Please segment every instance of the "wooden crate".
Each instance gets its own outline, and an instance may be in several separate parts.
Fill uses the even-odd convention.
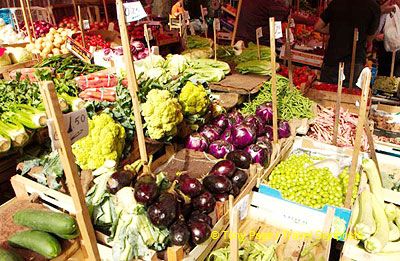
[[[32,60],[30,61],[24,62],[22,63],[14,64],[2,67],[0,70],[0,76],[6,80],[11,80],[10,73],[12,71],[16,69],[32,67],[40,61],[36,60]]]

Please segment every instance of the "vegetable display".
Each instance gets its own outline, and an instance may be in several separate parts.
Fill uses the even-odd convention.
[[[250,73],[251,74],[266,75],[270,75],[272,74],[270,61],[266,60],[250,60],[252,61],[247,61],[239,63],[235,68],[238,72],[242,74],[246,74]]]
[[[51,57],[55,55],[68,54],[69,52],[66,47],[67,36],[71,35],[76,32],[66,29],[60,28],[58,29],[51,28],[49,32],[46,36],[42,37],[36,39],[34,43],[31,43],[26,46],[26,50],[36,54],[39,54],[42,58]]]
[[[302,84],[307,84],[312,82],[316,77],[316,76],[315,72],[310,69],[310,68],[306,66],[301,66],[303,67],[298,67],[293,70],[293,84],[297,87],[299,88]],[[289,77],[289,74],[288,67],[282,66],[280,66],[280,70],[278,73],[283,76],[287,78]]]
[[[287,78],[279,76],[277,76],[277,82],[278,117],[281,119],[286,120],[306,118],[314,118],[313,107],[313,102],[309,99],[303,96],[299,90],[290,88],[289,83]],[[256,112],[257,107],[265,103],[272,101],[272,95],[271,90],[272,86],[271,81],[269,81],[264,83],[264,84],[257,96],[248,103],[245,103],[241,111],[245,114],[252,114]]]
[[[89,122],[89,132],[87,136],[79,140],[71,146],[76,159],[77,164],[84,170],[93,170],[98,168],[103,165],[106,160],[113,160],[118,161],[120,158],[124,147],[125,139],[125,130],[121,125],[117,123],[106,113],[94,116]]]
[[[250,241],[239,249],[239,260],[248,261],[254,261],[258,260],[267,261],[275,261],[279,260],[276,253],[276,248],[277,248],[276,244],[272,244],[268,246],[264,245],[264,244],[252,241]],[[230,253],[230,247],[229,246],[215,250],[208,256],[207,261],[227,261],[231,260]]]
[[[29,42],[29,39],[22,31],[18,33],[14,31],[14,27],[10,24],[6,24],[2,17],[1,19],[0,17],[0,44],[9,44]]]

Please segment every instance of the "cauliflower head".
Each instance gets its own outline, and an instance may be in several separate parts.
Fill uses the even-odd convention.
[[[114,121],[110,115],[104,113],[99,115],[94,116],[92,120],[89,120],[89,132],[87,136],[81,139],[72,145],[72,151],[75,156],[77,164],[84,170],[93,170],[98,168],[103,165],[106,160],[111,160],[118,161],[121,156],[124,147],[125,139],[125,129],[119,124]]]
[[[182,89],[179,97],[179,101],[183,108],[184,115],[198,115],[203,116],[205,112],[206,112],[210,102],[207,93],[205,89],[202,84],[196,85],[189,80]]]
[[[147,130],[149,137],[155,140],[161,139],[165,137],[171,137],[176,135],[177,131],[177,126],[181,123],[183,119],[182,108],[177,99],[172,97],[171,93],[166,90],[153,89],[149,92],[147,96],[147,100],[142,106],[142,114],[144,117]]]

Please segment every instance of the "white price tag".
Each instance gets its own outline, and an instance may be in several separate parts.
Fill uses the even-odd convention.
[[[279,39],[283,37],[282,26],[282,25],[281,21],[276,21],[275,24],[275,39]]]
[[[124,8],[124,12],[126,19],[126,21],[127,23],[140,20],[148,16],[144,9],[140,1],[136,1],[136,2],[125,3],[123,4]]]
[[[66,114],[63,115],[66,128],[67,128],[67,132],[72,144],[84,137],[88,135],[89,128],[88,125],[88,117],[86,109],[82,109],[77,111]],[[49,135],[51,139],[53,149],[60,149],[59,137],[56,135],[54,127],[54,122],[52,118],[47,121],[49,129]]]
[[[89,20],[83,20],[83,29],[86,30],[90,29],[90,25]]]
[[[149,29],[147,24],[144,24],[144,35],[146,42],[148,42],[153,39],[153,37],[152,32],[150,28]]]
[[[257,38],[261,38],[263,35],[262,31],[262,27],[260,27],[256,29],[256,36]]]
[[[215,18],[213,24],[216,31],[220,31],[220,20],[217,18]]]
[[[112,22],[110,22],[108,26],[108,31],[114,31],[114,23]]]
[[[242,220],[246,218],[248,214],[249,206],[250,195],[249,194],[245,196],[235,205],[234,209],[238,211],[240,220]]]

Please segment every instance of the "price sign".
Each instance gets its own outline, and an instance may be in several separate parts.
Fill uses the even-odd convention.
[[[260,27],[256,29],[256,36],[257,38],[261,38],[263,35],[262,31],[262,27]]]
[[[86,30],[90,29],[90,25],[89,20],[83,20],[83,29]]]
[[[124,8],[124,12],[126,19],[126,21],[127,23],[140,20],[148,16],[144,9],[140,1],[136,1],[136,2],[125,3],[123,4]]]
[[[68,135],[71,140],[71,144],[88,135],[88,129],[89,131],[88,122],[88,117],[86,109],[82,109],[77,111],[66,114],[63,115],[65,124],[67,128]],[[59,137],[55,134],[54,123],[52,119],[49,119],[47,123],[49,128],[49,135],[51,139],[53,149],[59,149],[60,147],[59,141]]]
[[[112,22],[110,22],[108,26],[108,31],[114,31],[114,23]]]
[[[282,25],[281,21],[276,21],[275,24],[275,39],[278,39],[283,37],[282,26]]]
[[[238,211],[240,220],[242,220],[246,218],[248,214],[249,206],[250,195],[249,194],[245,196],[235,205],[234,209],[237,209]]]
[[[216,31],[220,31],[220,20],[217,18],[215,18],[214,21],[214,27]]]

